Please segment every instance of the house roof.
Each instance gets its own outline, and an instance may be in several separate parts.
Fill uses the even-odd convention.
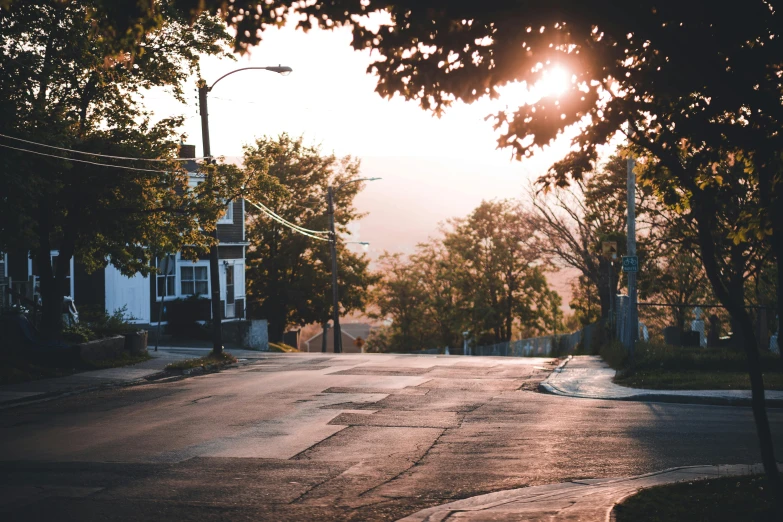
[[[351,337],[355,339],[359,337],[366,339],[370,332],[370,325],[365,323],[349,323],[347,324],[341,324],[341,331],[347,333]]]
[[[363,323],[349,323],[340,325],[341,333],[354,340],[359,337],[366,339],[370,332],[370,325]],[[323,335],[323,329],[315,335],[303,342],[308,343]]]

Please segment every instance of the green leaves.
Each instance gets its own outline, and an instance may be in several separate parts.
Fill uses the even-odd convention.
[[[250,313],[270,320],[270,338],[279,340],[287,327],[327,322],[331,314],[331,264],[329,243],[299,234],[273,220],[253,207],[248,207],[247,239],[251,243],[247,256],[247,278]],[[329,186],[336,187],[347,181],[360,177],[358,160],[350,157],[339,158],[322,154],[318,147],[304,145],[302,137],[296,138],[283,134],[276,138],[262,138],[245,148],[244,171],[246,182],[244,194],[251,200],[258,201],[289,222],[311,230],[327,230],[328,224],[326,193]],[[350,183],[335,193],[335,220],[338,233],[338,281],[342,313],[349,313],[353,310],[363,310],[367,301],[369,287],[376,280],[368,271],[368,261],[364,255],[357,255],[347,248],[342,237],[347,231],[347,224],[361,216],[352,204],[361,187],[361,183]]]
[[[223,53],[221,46],[231,39],[223,26],[215,20],[203,19],[192,25],[165,2],[152,2],[145,8],[141,2],[64,2],[56,0],[39,2],[12,2],[0,12],[0,70],[0,134],[30,141],[0,158],[0,193],[3,199],[0,250],[29,250],[35,258],[47,256],[50,249],[59,249],[61,260],[73,257],[90,272],[110,262],[126,275],[151,272],[149,260],[157,253],[178,251],[186,246],[203,250],[210,242],[201,229],[213,226],[236,177],[229,167],[217,167],[221,172],[208,192],[190,190],[188,173],[175,159],[178,154],[178,130],[183,118],[166,118],[152,124],[152,115],[139,103],[137,94],[152,87],[166,87],[181,98],[183,82],[198,68],[199,53]],[[65,274],[40,274],[46,316],[58,323],[60,285],[53,281]],[[129,160],[76,154],[67,150],[134,158]],[[107,18],[117,22],[112,31],[104,31]],[[134,47],[123,49],[123,44],[132,41]]]
[[[480,344],[489,344],[517,338],[534,336],[562,328],[559,295],[548,288],[544,270],[537,255],[536,237],[525,211],[513,200],[484,202],[465,218],[450,221],[442,236],[418,245],[416,253],[406,259],[401,254],[387,254],[379,260],[381,280],[374,291],[374,302],[381,318],[391,319],[388,335],[384,342],[394,350],[406,351],[437,346],[461,346],[464,331],[469,331],[472,339]]]

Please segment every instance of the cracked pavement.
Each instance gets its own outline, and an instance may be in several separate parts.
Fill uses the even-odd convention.
[[[0,516],[6,520],[395,520],[426,508],[485,493],[573,480],[631,476],[677,466],[724,463],[749,464],[760,460],[750,408],[604,401],[551,396],[534,391],[555,365],[552,359],[360,354],[261,354],[247,365],[179,381],[97,391],[0,411]],[[783,411],[769,410],[778,453],[783,452]]]

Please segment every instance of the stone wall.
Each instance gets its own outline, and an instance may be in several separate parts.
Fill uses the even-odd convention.
[[[225,341],[239,345],[243,348],[252,350],[269,351],[268,330],[268,325],[266,320],[241,320],[223,323],[223,335]]]

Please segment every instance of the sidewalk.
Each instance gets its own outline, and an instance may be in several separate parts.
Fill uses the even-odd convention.
[[[616,372],[597,356],[575,356],[568,359],[543,382],[539,385],[539,389],[544,392],[567,397],[615,400],[723,405],[750,405],[751,395],[750,390],[649,390],[624,387],[611,382]],[[783,391],[765,390],[766,404],[771,407],[783,407]]]
[[[578,480],[556,484],[503,491],[465,499],[420,511],[397,522],[484,521],[514,520],[519,521],[540,521],[544,520],[598,522],[611,520],[611,512],[615,504],[644,488],[681,481],[688,481],[706,478],[764,473],[761,464],[751,466],[743,465],[698,466],[681,467],[634,477]]]
[[[38,400],[73,392],[80,392],[106,386],[126,385],[142,381],[162,372],[167,365],[178,360],[202,357],[210,352],[210,348],[170,347],[160,347],[157,353],[150,346],[148,350],[153,359],[134,365],[83,372],[63,377],[44,379],[9,385],[0,386],[0,408],[10,407],[19,403]],[[263,358],[269,353],[244,350],[226,349],[236,357],[246,359]]]

